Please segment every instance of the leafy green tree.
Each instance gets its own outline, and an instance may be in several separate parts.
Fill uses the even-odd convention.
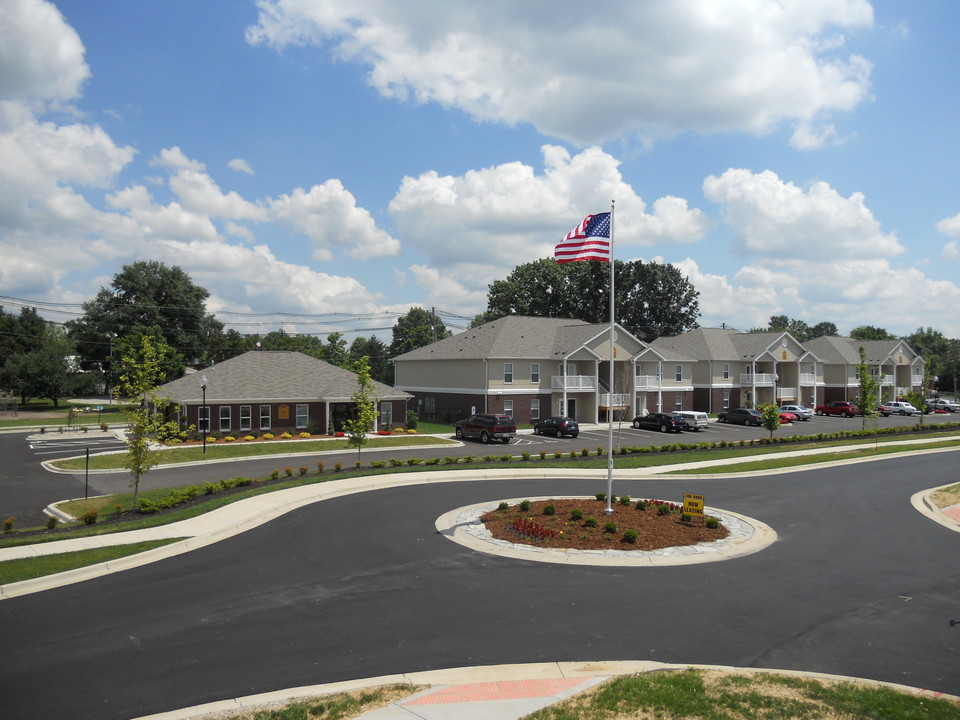
[[[346,342],[341,332],[335,332],[328,335],[322,349],[323,351],[322,359],[331,364],[340,367],[347,367],[349,364],[349,356]]]
[[[858,340],[895,340],[897,338],[885,329],[873,326],[864,325],[854,328],[850,333],[850,338]]]
[[[343,423],[348,439],[348,444],[357,448],[359,460],[362,447],[367,441],[367,433],[373,426],[376,419],[376,404],[375,387],[370,375],[370,369],[368,359],[365,355],[355,363],[353,369],[357,376],[358,387],[351,397],[355,405],[354,416]]]
[[[136,357],[142,350],[144,338],[148,339],[153,345],[159,359],[159,368],[157,380],[157,385],[182,377],[185,370],[185,365],[183,356],[168,345],[158,327],[145,330],[137,330],[117,339],[114,343],[114,351],[119,358]]]
[[[809,326],[805,321],[780,314],[771,316],[767,328],[753,328],[749,332],[778,332],[787,331],[801,343],[822,336],[838,336],[839,332],[836,325],[831,322],[820,322],[813,326]]]
[[[131,471],[131,486],[133,490],[133,505],[137,506],[140,478],[159,462],[159,453],[151,448],[151,440],[163,423],[162,411],[169,402],[158,395],[158,387],[163,379],[164,356],[169,350],[168,346],[159,339],[144,335],[140,339],[139,347],[129,349],[128,353],[122,356],[119,369],[119,379],[115,391],[118,398],[126,398],[132,401],[129,426],[131,436],[128,442],[127,456],[123,466]]]
[[[930,376],[934,376],[946,383],[953,367],[951,352],[951,341],[940,332],[930,327],[925,328],[919,327],[915,332],[903,338],[913,350],[923,357],[926,362],[926,369]]]
[[[109,288],[101,288],[94,298],[83,305],[84,315],[67,323],[69,336],[75,342],[84,368],[98,367],[111,375],[111,386],[114,374],[111,367],[112,339],[136,333],[151,332],[151,328],[159,328],[166,343],[190,362],[208,362],[207,349],[223,331],[222,323],[206,312],[205,305],[209,292],[193,283],[189,276],[178,266],[170,267],[156,261],[139,261],[123,267],[113,279]]]
[[[770,403],[761,405],[757,408],[761,415],[761,425],[769,431],[771,440],[774,432],[781,427],[779,407],[775,404]]]
[[[396,356],[428,345],[441,339],[448,337],[452,334],[435,314],[419,307],[414,307],[398,319],[392,330],[392,342],[390,348],[390,356]]]
[[[599,324],[609,320],[609,264],[596,262],[557,263],[551,259],[541,259],[517,266],[506,279],[494,281],[489,287],[487,314],[495,318],[513,314],[540,317],[568,317]],[[616,321],[641,339],[649,342],[662,335],[679,334],[695,327],[699,314],[698,293],[675,266],[637,261],[614,261]]]
[[[10,356],[0,371],[0,387],[19,396],[24,404],[28,397],[45,398],[51,400],[59,408],[59,399],[72,393],[77,387],[82,378],[72,361],[73,346],[60,327],[43,325],[42,334],[23,346],[32,348]]]
[[[392,386],[394,382],[394,369],[389,357],[389,349],[384,342],[374,335],[369,338],[359,336],[351,343],[348,361],[352,367],[363,357],[367,356],[369,361],[371,376],[373,380]]]
[[[6,313],[0,305],[0,369],[4,366],[8,358],[17,355],[22,355],[38,349],[43,345],[47,338],[47,323],[40,317],[35,308],[21,307],[19,315]]]
[[[918,390],[912,389],[903,395],[903,400],[908,402],[920,411],[919,423],[923,426],[924,416],[928,411],[927,397],[927,389],[929,386],[931,376],[928,370],[923,375],[923,386]]]
[[[862,427],[866,430],[868,419],[876,418],[879,414],[877,407],[879,400],[880,380],[878,376],[870,373],[867,365],[865,348],[860,345],[859,350],[858,377],[859,383],[856,404],[862,415],[863,421]]]
[[[808,340],[826,336],[839,336],[840,334],[836,325],[832,322],[824,321],[816,324],[810,328],[807,339]]]

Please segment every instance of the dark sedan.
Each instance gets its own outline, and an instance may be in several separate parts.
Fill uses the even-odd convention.
[[[577,439],[579,432],[579,427],[577,421],[572,418],[566,417],[555,416],[542,419],[535,422],[534,427],[534,434],[539,435],[545,433],[554,434],[557,438],[567,435]]]
[[[758,410],[745,408],[735,408],[718,413],[718,422],[742,424],[748,426],[760,426],[763,421],[763,416]]]
[[[690,428],[684,418],[676,415],[655,412],[642,416],[635,417],[632,424],[634,428],[658,430],[661,432],[673,431],[678,433]]]

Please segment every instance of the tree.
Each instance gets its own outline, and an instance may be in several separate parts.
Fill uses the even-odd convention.
[[[558,263],[551,259],[542,259],[517,266],[506,279],[494,281],[489,287],[487,313],[494,318],[513,314],[540,317],[567,317],[593,323],[603,323],[609,321],[609,264],[599,262]],[[698,300],[699,294],[675,266],[637,261],[615,261],[615,316],[618,323],[643,340],[649,342],[662,335],[679,334],[695,327],[699,311]]]
[[[73,392],[81,378],[72,360],[73,346],[60,328],[43,324],[42,333],[20,347],[31,349],[18,352],[8,357],[0,372],[0,387],[20,397],[23,404],[30,397],[50,399],[59,408],[59,399]]]
[[[160,339],[143,335],[139,347],[133,348],[120,359],[119,381],[115,391],[118,398],[129,398],[133,403],[129,426],[131,434],[124,466],[131,471],[131,486],[133,490],[133,506],[137,507],[140,478],[159,462],[159,454],[151,448],[151,439],[164,421],[160,412],[168,404],[167,400],[159,397],[157,390],[163,376],[163,367],[168,347]]]
[[[809,326],[804,320],[791,318],[786,315],[772,315],[769,320],[767,328],[753,328],[749,332],[788,332],[801,343],[823,336],[838,336],[839,332],[836,325],[831,322],[820,322],[813,326]]]
[[[375,387],[371,379],[368,359],[365,355],[355,363],[353,369],[357,376],[358,388],[351,397],[355,405],[354,417],[345,421],[344,425],[348,438],[348,444],[357,448],[359,461],[361,449],[367,439],[367,433],[373,426],[376,416],[376,409],[377,399],[374,394]]]
[[[928,411],[927,392],[931,376],[928,371],[924,373],[922,387],[918,390],[912,389],[903,395],[903,400],[911,404],[920,411],[919,424],[923,426],[924,416]]]
[[[859,326],[850,331],[850,338],[858,340],[895,340],[897,338],[885,329],[873,326]]]
[[[807,339],[808,340],[826,336],[839,336],[839,331],[836,325],[832,322],[824,321],[825,322],[820,322],[810,328]]]
[[[156,381],[157,385],[182,377],[184,373],[184,357],[169,346],[163,337],[159,328],[153,328],[145,331],[137,330],[114,341],[114,352],[119,358],[138,357],[142,350],[144,339],[148,339],[152,344],[157,355],[159,364]]]
[[[770,438],[772,439],[774,431],[780,428],[781,422],[779,407],[775,404],[769,403],[761,405],[757,408],[762,415],[761,425],[770,432]]]
[[[877,407],[879,399],[880,380],[878,376],[870,373],[866,360],[866,352],[864,347],[860,345],[859,350],[858,377],[859,381],[858,394],[856,400],[856,404],[863,418],[863,429],[866,429],[868,418],[876,418],[879,414]]]
[[[4,366],[9,358],[16,355],[22,355],[38,349],[43,345],[47,335],[47,323],[40,317],[35,308],[21,307],[19,316],[4,312],[0,305],[0,369]]]
[[[926,369],[931,376],[935,376],[944,381],[951,375],[953,364],[951,354],[951,341],[940,332],[930,327],[924,328],[920,327],[913,333],[903,338],[917,354],[923,357],[926,362]]]
[[[390,350],[391,356],[397,356],[428,345],[441,339],[448,337],[452,334],[435,314],[418,307],[414,307],[398,319],[393,328]]]
[[[322,359],[331,364],[340,367],[347,367],[349,363],[347,344],[341,332],[335,332],[329,334],[326,339],[326,343],[322,346]]]
[[[358,336],[350,345],[348,361],[352,367],[364,356],[368,358],[371,376],[373,380],[392,386],[394,382],[394,369],[389,356],[389,350],[384,342],[374,335],[369,338]]]
[[[112,339],[138,332],[151,332],[151,328],[158,328],[168,345],[184,356],[188,362],[207,362],[207,349],[223,331],[222,324],[205,311],[205,304],[210,292],[194,284],[180,267],[169,267],[157,261],[139,261],[124,267],[113,279],[109,288],[102,288],[94,298],[83,305],[84,315],[67,323],[69,335],[75,342],[84,367],[95,367],[113,375],[111,367]]]

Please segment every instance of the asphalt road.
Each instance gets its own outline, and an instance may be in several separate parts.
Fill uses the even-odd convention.
[[[17,528],[40,526],[47,520],[42,510],[48,505],[61,500],[126,492],[131,488],[128,473],[77,473],[70,475],[47,473],[38,464],[47,459],[82,455],[88,447],[91,453],[123,447],[118,441],[92,435],[73,439],[61,438],[51,433],[31,440],[27,433],[2,433],[0,439],[0,519],[15,516]],[[260,477],[287,465],[315,467],[316,461],[322,459],[328,467],[338,462],[351,467],[358,455],[352,451],[287,459],[278,456],[227,463],[215,462],[203,466],[156,468],[141,479],[141,489],[165,488],[215,481],[240,475]],[[468,439],[463,445],[403,450],[363,450],[363,458],[396,458],[503,454],[508,453],[570,451],[607,445],[608,431],[606,427],[587,426],[576,439],[522,434],[508,445],[496,443],[486,446]],[[679,434],[633,429],[628,423],[616,428],[614,444],[644,446],[668,443],[750,439],[769,436],[766,429],[713,422],[707,430]],[[802,435],[862,429],[862,418],[815,417],[781,427],[777,435]],[[878,427],[913,426],[917,418],[892,416],[875,420]],[[923,422],[932,424],[960,420],[960,415],[927,415]]]
[[[0,692],[6,717],[128,718],[214,700],[289,687],[434,668],[523,662],[646,659],[674,663],[710,663],[817,671],[872,678],[960,695],[960,535],[930,521],[909,505],[911,493],[957,479],[956,453],[942,453],[761,477],[616,481],[614,491],[637,497],[678,498],[684,491],[704,494],[708,505],[745,514],[772,525],[780,540],[756,555],[704,565],[645,568],[599,568],[551,565],[482,555],[445,539],[434,530],[435,517],[456,506],[502,498],[557,494],[594,494],[605,481],[521,480],[443,483],[357,494],[308,506],[239,536],[155,564],[66,587],[0,602],[0,629],[5,647]]]

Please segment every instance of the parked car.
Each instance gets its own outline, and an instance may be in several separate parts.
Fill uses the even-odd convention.
[[[783,424],[791,423],[797,420],[799,418],[795,414],[781,410],[779,414],[780,418],[780,423]]]
[[[784,405],[779,408],[781,412],[785,412],[793,414],[800,420],[807,421],[813,416],[813,411],[801,405]]]
[[[507,415],[482,413],[476,414],[465,420],[461,420],[456,424],[455,431],[457,439],[470,438],[475,438],[486,444],[494,440],[499,440],[506,444],[510,442],[516,435],[517,429],[513,418]]]
[[[760,426],[762,423],[762,415],[758,410],[746,408],[737,408],[724,411],[718,414],[718,422],[742,424],[748,426]]]
[[[651,429],[663,432],[673,431],[678,433],[689,428],[685,419],[675,414],[671,414],[655,412],[642,416],[635,417],[632,424],[634,428],[641,429]]]
[[[698,431],[708,427],[709,422],[707,413],[700,411],[692,411],[678,410],[672,414],[684,418],[688,425],[688,430]]]
[[[878,409],[884,417],[895,414],[910,416],[920,411],[910,403],[898,401],[891,401],[879,406]]]
[[[554,416],[538,420],[534,425],[534,434],[539,435],[545,432],[554,434],[558,438],[564,435],[569,435],[574,438],[577,438],[579,434],[579,427],[577,421],[568,417]]]
[[[859,408],[853,403],[848,401],[833,401],[827,404],[815,406],[815,412],[818,416],[827,415],[837,415],[843,417],[853,417],[860,414]]]
[[[934,412],[943,411],[953,413],[960,411],[960,405],[954,402],[941,398],[930,398],[925,400],[927,406],[928,412]]]

